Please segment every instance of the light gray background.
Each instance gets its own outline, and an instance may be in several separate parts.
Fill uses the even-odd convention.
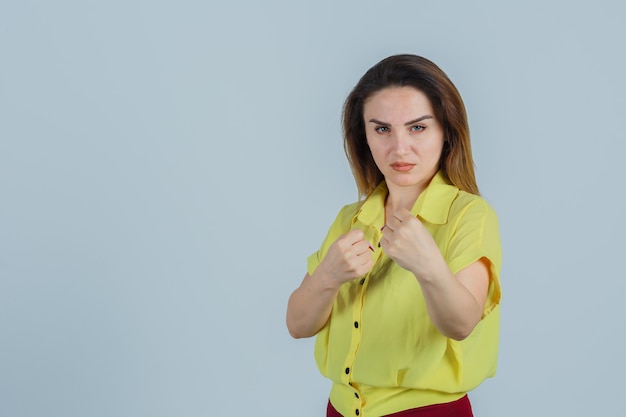
[[[625,280],[623,275],[625,114],[626,105],[624,8],[619,1],[439,1],[258,1],[4,1],[0,7],[0,417],[273,415],[323,416],[329,385],[314,368],[312,340],[291,340],[283,323],[287,298],[305,273],[305,259],[319,245],[338,209],[356,198],[356,189],[342,150],[339,117],[346,94],[369,67],[390,54],[412,52],[431,58],[449,74],[463,95],[468,109],[478,176],[483,195],[499,212],[504,253],[501,354],[498,375],[472,393],[476,417],[621,415],[625,367],[623,353]]]

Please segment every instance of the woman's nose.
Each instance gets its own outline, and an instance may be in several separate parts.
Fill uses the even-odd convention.
[[[404,155],[408,153],[410,146],[410,139],[407,135],[402,133],[398,134],[396,133],[393,138],[393,144],[395,152],[400,155]]]

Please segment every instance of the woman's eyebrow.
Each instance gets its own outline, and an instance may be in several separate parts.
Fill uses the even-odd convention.
[[[433,116],[429,115],[424,115],[413,120],[409,121],[404,124],[406,126],[428,119],[433,119]],[[370,119],[369,122],[381,125],[382,126],[390,126],[390,124],[376,119]]]
[[[369,122],[377,124],[384,126],[390,126],[390,124],[385,122],[380,121],[376,119],[370,119]]]
[[[405,123],[404,125],[406,126],[428,119],[433,119],[433,116],[429,115],[425,115],[411,121]]]

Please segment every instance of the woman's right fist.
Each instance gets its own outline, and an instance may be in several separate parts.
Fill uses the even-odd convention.
[[[373,255],[374,249],[370,243],[364,239],[364,235],[361,230],[355,229],[339,237],[331,246],[318,268],[322,267],[325,274],[334,281],[340,284],[347,282],[364,275],[370,271],[374,264]]]

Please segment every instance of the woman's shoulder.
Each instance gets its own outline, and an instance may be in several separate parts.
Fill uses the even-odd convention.
[[[480,214],[497,219],[497,215],[491,204],[482,196],[459,190],[457,197],[454,201],[451,208],[451,215],[458,214],[469,214],[467,213]]]
[[[355,216],[357,216],[362,205],[363,201],[355,201],[355,202],[345,205],[341,207],[336,217],[335,223],[347,224],[351,224]]]

